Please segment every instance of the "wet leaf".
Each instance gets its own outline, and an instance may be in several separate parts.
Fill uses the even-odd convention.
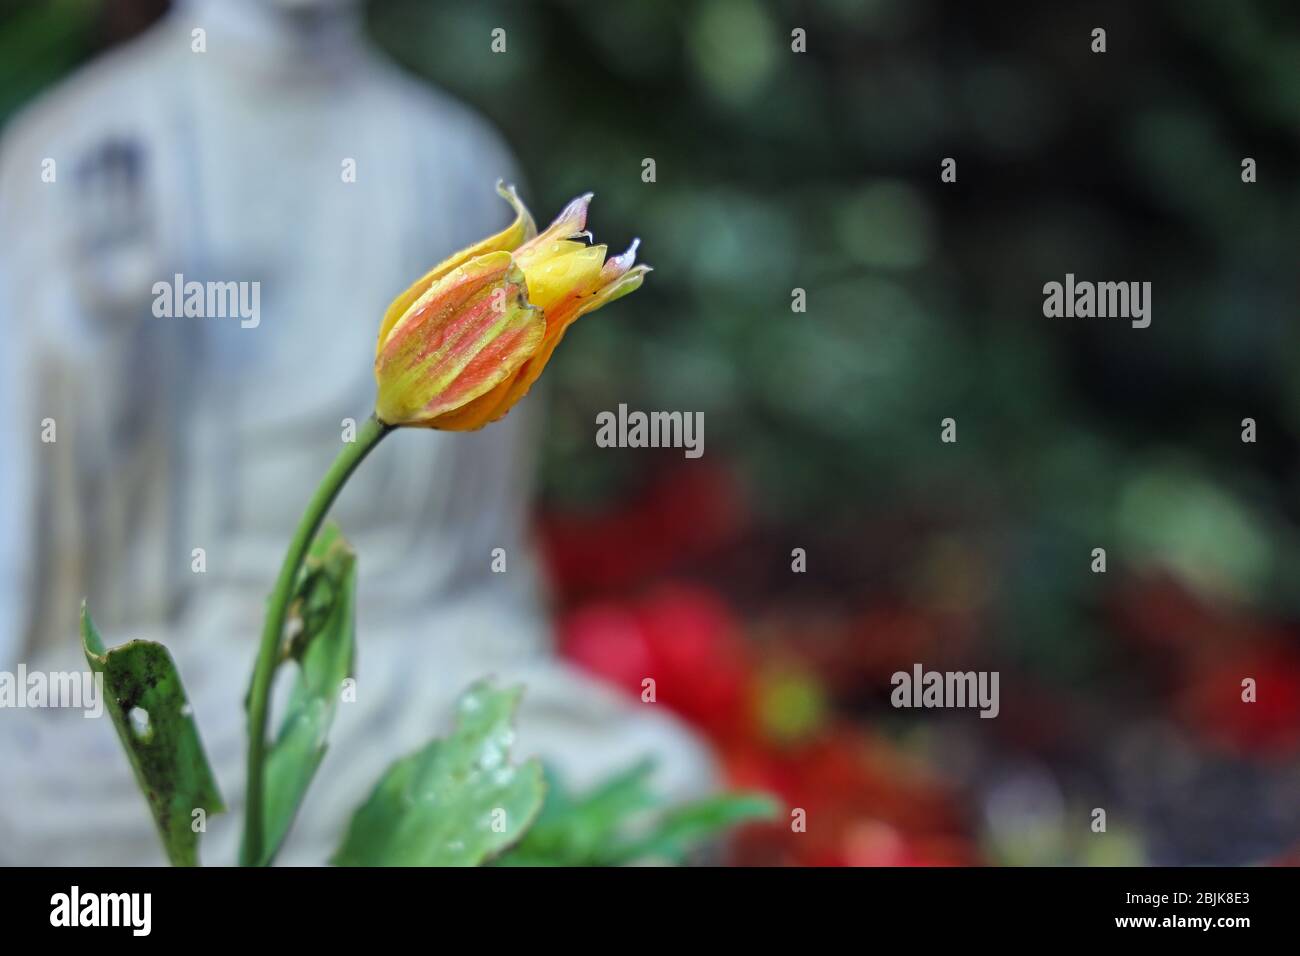
[[[395,762],[354,816],[345,839],[331,862],[337,865],[370,866],[475,866],[487,861],[517,841],[534,821],[543,804],[545,788],[541,765],[533,759],[518,767],[509,763],[509,749],[514,739],[512,719],[523,688],[500,690],[480,681],[467,690],[457,702],[456,727],[448,738],[434,740],[419,751]]]
[[[539,819],[520,842],[498,861],[501,865],[600,866],[618,865],[652,859],[663,862],[682,863],[692,849],[742,823],[771,818],[777,809],[774,800],[763,795],[740,793],[723,795],[667,809],[649,784],[654,765],[648,759],[617,775],[581,797],[569,794],[554,778],[548,781],[547,800]]]
[[[741,824],[773,819],[779,808],[777,802],[766,794],[740,792],[723,794],[671,809],[641,838],[631,841],[610,857],[609,864],[629,863],[641,860],[655,859],[682,863],[691,849]]]

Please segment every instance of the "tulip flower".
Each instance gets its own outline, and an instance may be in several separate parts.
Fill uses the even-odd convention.
[[[503,417],[527,392],[541,374],[568,327],[580,317],[638,288],[649,268],[634,265],[637,242],[621,255],[606,259],[606,247],[577,241],[591,235],[584,230],[591,193],[573,200],[547,229],[538,234],[531,215],[512,188],[497,187],[516,212],[515,221],[505,230],[447,258],[395,299],[384,315],[376,345],[377,416],[384,424],[461,431],[478,429]]]
[[[376,411],[346,443],[309,502],[288,549],[269,602],[248,700],[250,738],[247,765],[245,825],[240,860],[247,866],[268,862],[278,848],[268,841],[264,816],[266,739],[270,694],[275,672],[283,659],[282,642],[291,594],[305,556],[337,494],[365,457],[396,427],[422,427],[456,431],[476,430],[505,416],[538,379],[568,327],[580,317],[638,288],[649,268],[634,265],[637,242],[621,255],[606,259],[606,246],[583,243],[590,193],[573,200],[547,229],[538,233],[532,217],[513,189],[498,184],[498,191],[513,206],[517,217],[506,229],[456,253],[432,269],[393,301],[382,319],[375,352]]]

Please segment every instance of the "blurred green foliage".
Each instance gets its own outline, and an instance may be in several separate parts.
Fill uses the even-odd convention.
[[[95,0],[49,0],[43,3],[19,3],[4,11],[0,21],[0,77],[0,119],[6,118],[39,92],[63,77],[95,50],[100,4]]]
[[[1294,479],[1298,431],[1295,237],[1300,233],[1295,127],[1300,106],[1300,8],[1284,2],[1095,3],[1082,8],[1024,2],[1000,4],[997,12],[922,0],[844,0],[816,3],[717,0],[599,5],[575,2],[436,4],[391,0],[373,6],[373,33],[403,64],[479,106],[502,127],[526,165],[534,208],[550,210],[574,193],[593,188],[595,234],[617,248],[636,230],[656,271],[616,315],[585,320],[558,357],[546,459],[549,499],[566,507],[599,504],[641,481],[647,458],[601,455],[590,440],[595,412],[617,406],[705,410],[709,453],[738,463],[764,520],[852,551],[888,549],[903,569],[937,527],[991,564],[1007,650],[1070,676],[1103,651],[1088,639],[1099,581],[1081,570],[1092,547],[1108,544],[1112,568],[1168,568],[1208,598],[1261,602],[1287,614],[1300,610]],[[1044,319],[1041,286],[1070,272],[1082,278],[1153,282],[1153,326],[1140,331],[1119,320]],[[862,541],[861,531],[888,514],[916,516],[914,541]],[[493,27],[507,28],[508,55],[486,53]],[[940,418],[958,419],[958,444],[938,442]],[[1107,26],[1109,52],[1090,53],[1090,30]],[[958,183],[939,182],[942,157],[958,159]],[[1258,420],[1259,443],[1240,442],[1242,418]],[[1257,159],[1259,182],[1242,184],[1242,157]],[[807,30],[808,53],[791,53],[790,30]],[[807,290],[807,314],[791,313],[792,288]],[[656,159],[657,182],[641,182],[642,158]]]
[[[617,318],[592,319],[560,355],[559,400],[568,408],[552,422],[555,475],[591,470],[598,459],[588,435],[594,411],[626,402],[706,410],[713,440],[751,467],[770,515],[878,508],[941,486],[955,497],[992,485],[1010,508],[1033,509],[1050,495],[1068,512],[1097,506],[1114,517],[1129,453],[1165,444],[1184,447],[1190,468],[1247,508],[1269,505],[1250,476],[1274,462],[1238,442],[1239,418],[1257,416],[1271,449],[1295,442],[1291,392],[1294,238],[1300,206],[1293,134],[1300,77],[1295,6],[1281,3],[1094,4],[1085,12],[1032,3],[1003,4],[996,19],[964,6],[899,0],[781,3],[735,0],[600,5],[575,2],[438,4],[387,0],[372,7],[373,33],[402,63],[482,108],[499,123],[526,164],[534,207],[545,210],[590,187],[597,237],[618,247],[635,230],[657,272]],[[1069,272],[1104,278],[1148,278],[1155,283],[1155,325],[1144,333],[1101,321],[1043,319],[1041,283]],[[935,440],[942,415],[960,418],[960,445],[943,449]],[[1086,38],[1093,22],[1109,25],[1110,53],[1091,55]],[[1050,464],[1065,458],[1081,473],[1066,494]],[[1238,162],[1247,154],[1260,162],[1260,183],[1243,186]],[[959,183],[939,183],[941,157],[958,158]],[[509,54],[488,53],[489,32],[507,29]],[[790,313],[793,287],[808,290],[808,314]],[[790,52],[791,28],[807,30],[809,53]],[[642,158],[657,160],[657,183],[640,181]]]

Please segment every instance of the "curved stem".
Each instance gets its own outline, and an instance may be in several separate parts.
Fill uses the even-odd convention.
[[[290,544],[269,601],[248,699],[249,734],[244,828],[239,865],[252,866],[262,862],[265,821],[263,807],[265,742],[269,700],[274,674],[280,662],[280,649],[288,609],[301,565],[318,530],[336,497],[354,470],[392,428],[372,415],[359,429],[354,442],[345,445],[318,486],[301,519]]]

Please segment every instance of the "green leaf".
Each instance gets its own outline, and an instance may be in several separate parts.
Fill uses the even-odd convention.
[[[621,852],[613,855],[609,864],[627,863],[650,858],[673,862],[682,862],[693,847],[740,824],[775,818],[780,806],[767,794],[743,793],[724,794],[675,808],[664,815],[646,835],[622,848]]]
[[[258,865],[268,865],[284,841],[327,747],[326,737],[335,715],[344,680],[353,674],[355,654],[355,555],[336,525],[330,524],[318,534],[304,563],[290,607],[288,627],[297,629],[284,652],[298,663],[298,673],[279,732],[265,758],[265,850]]]
[[[518,767],[509,764],[509,749],[515,737],[511,721],[523,688],[500,690],[478,681],[457,702],[457,723],[450,737],[432,741],[421,750],[395,762],[384,775],[364,805],[354,815],[345,839],[331,862],[337,865],[368,866],[477,866],[516,842],[535,820],[544,803],[545,785],[541,765],[533,759]]]
[[[83,602],[81,617],[81,632],[86,659],[93,672],[102,676],[105,703],[151,811],[170,862],[178,867],[198,864],[199,834],[193,829],[194,811],[202,808],[205,816],[223,812],[225,808],[204,751],[179,674],[167,649],[162,644],[136,640],[107,651]]]
[[[573,866],[604,865],[612,848],[623,843],[622,832],[633,819],[657,807],[660,802],[647,784],[655,763],[647,759],[620,773],[581,798],[576,798],[563,787],[549,767],[547,771],[547,794],[542,813],[520,843],[503,856],[499,862],[504,865],[540,865]]]
[[[538,820],[521,841],[498,861],[501,865],[610,866],[651,858],[672,862],[683,862],[691,848],[738,824],[773,816],[777,805],[767,796],[751,794],[727,794],[665,811],[649,784],[654,762],[644,760],[578,799],[571,796],[554,780],[548,786],[546,804]]]

